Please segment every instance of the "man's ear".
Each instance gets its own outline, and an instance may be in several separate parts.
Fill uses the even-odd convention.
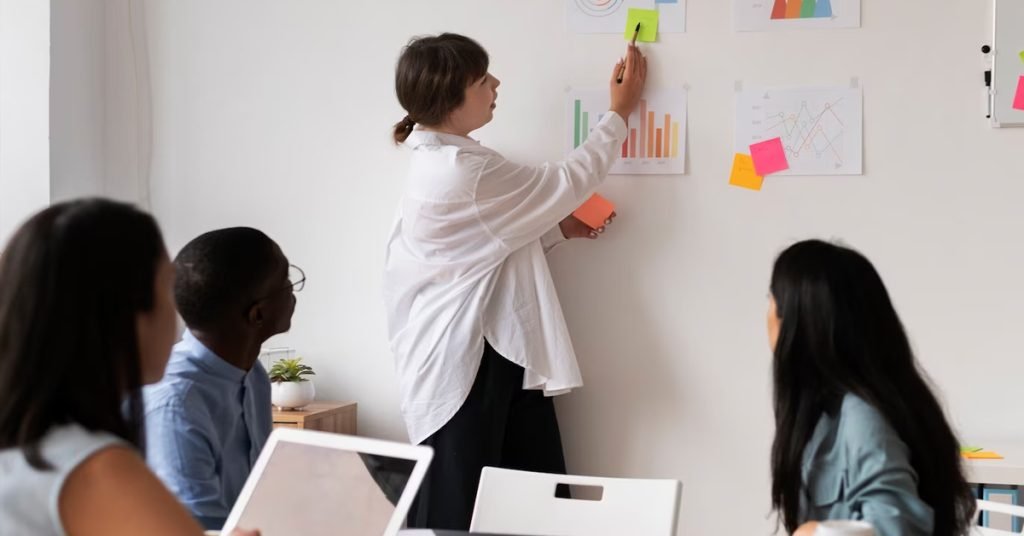
[[[266,315],[263,307],[262,302],[257,302],[251,306],[247,312],[247,320],[250,325],[258,327],[262,327],[265,321]]]

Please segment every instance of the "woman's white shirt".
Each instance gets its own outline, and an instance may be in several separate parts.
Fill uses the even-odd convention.
[[[513,163],[470,138],[416,129],[404,143],[413,151],[408,182],[387,247],[384,283],[390,342],[399,379],[404,417],[412,443],[420,443],[442,427],[458,410],[469,394],[481,361],[485,338],[500,355],[525,368],[523,389],[543,389],[546,395],[562,394],[583,384],[571,342],[544,252],[563,240],[557,224],[585,201],[604,180],[627,135],[626,122],[611,111],[594,128],[586,141],[561,162],[532,166]]]

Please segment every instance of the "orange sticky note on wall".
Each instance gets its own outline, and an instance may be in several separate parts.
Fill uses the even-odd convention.
[[[730,176],[729,184],[735,186],[741,187],[753,190],[760,190],[763,183],[763,177],[756,173],[752,156],[744,154],[738,153],[734,157],[733,167]]]
[[[614,205],[609,201],[598,194],[593,194],[586,202],[573,213],[574,216],[592,229],[597,229],[604,226],[606,221],[611,215],[615,209]]]

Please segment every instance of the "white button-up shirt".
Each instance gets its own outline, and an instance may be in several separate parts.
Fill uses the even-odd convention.
[[[413,150],[408,183],[387,248],[384,283],[390,342],[400,384],[403,414],[412,443],[423,442],[452,418],[467,398],[480,365],[486,339],[499,354],[524,368],[523,389],[542,389],[549,397],[582,386],[582,380],[544,252],[563,239],[557,224],[583,203],[605,178],[627,135],[626,122],[615,113],[607,113],[582,144],[562,162],[532,166],[513,163],[470,138],[416,129],[404,143]]]

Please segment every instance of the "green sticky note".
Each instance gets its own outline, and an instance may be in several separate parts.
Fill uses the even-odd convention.
[[[1019,54],[1021,61],[1024,62],[1024,50],[1022,50]]]
[[[961,453],[971,453],[978,452],[984,449],[981,448],[983,447],[969,446],[961,446],[960,449]]]
[[[628,11],[628,15],[626,27],[624,34],[626,39],[632,41],[637,23],[640,23],[640,31],[637,40],[643,42],[655,42],[657,37],[657,32],[659,13],[657,10],[630,8]]]

